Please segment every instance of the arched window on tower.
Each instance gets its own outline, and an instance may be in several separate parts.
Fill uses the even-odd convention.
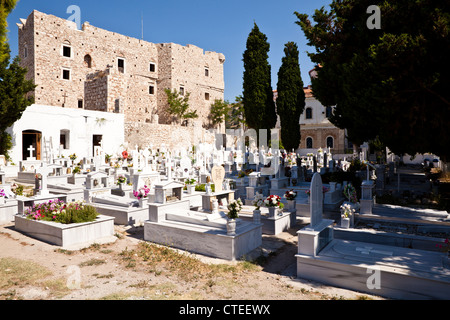
[[[308,119],[312,119],[312,109],[311,107],[307,107],[305,113],[306,111],[305,118]]]
[[[88,53],[86,56],[85,54],[84,61],[85,67],[90,68],[92,67],[92,59],[90,55]]]

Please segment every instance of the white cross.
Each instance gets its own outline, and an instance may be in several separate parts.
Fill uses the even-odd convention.
[[[48,175],[54,170],[48,167],[43,163],[40,165],[42,166],[37,169],[36,168],[36,173],[40,174],[41,176],[41,190],[39,191],[39,195],[44,195],[44,196],[49,194],[49,192],[47,188]]]
[[[35,151],[35,147],[34,149],[32,145],[29,145],[31,146],[27,149],[30,153],[30,158],[33,158],[33,151]]]

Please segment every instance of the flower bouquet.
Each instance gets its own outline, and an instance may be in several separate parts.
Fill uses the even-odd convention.
[[[256,208],[256,210],[260,210],[260,207],[264,205],[264,199],[263,195],[257,192],[253,201],[253,204]]]
[[[127,179],[124,175],[119,175],[117,181],[117,185],[120,185],[126,183]]]
[[[354,210],[350,204],[344,204],[340,206],[341,212],[341,217],[344,218],[350,218],[355,212],[355,208]]]
[[[348,228],[353,225],[354,216],[355,210],[352,205],[348,203],[345,203],[340,207],[341,211],[341,227],[346,228]]]
[[[277,195],[269,195],[264,201],[265,206],[271,208],[280,208],[280,209],[284,208],[284,204],[282,203],[281,202],[281,197]]]
[[[133,191],[133,195],[139,200],[147,197],[150,192],[150,188],[148,188],[145,184],[145,186],[141,188],[137,191]]]
[[[227,207],[229,211],[228,214],[228,218],[231,219],[237,219],[242,208],[243,204],[240,198],[238,199],[233,201],[229,203]]]
[[[5,203],[5,199],[6,195],[4,191],[4,189],[0,189],[0,204],[4,204]]]
[[[297,192],[293,190],[289,190],[291,191],[286,191],[285,195],[283,196],[288,200],[294,200],[296,198],[297,194]]]
[[[75,153],[70,155],[69,154],[69,159],[73,161],[75,161],[77,159],[77,155]]]

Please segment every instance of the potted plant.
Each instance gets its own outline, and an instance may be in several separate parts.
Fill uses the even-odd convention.
[[[5,199],[6,195],[4,191],[4,189],[0,189],[0,205],[4,205],[5,203]]]
[[[261,213],[260,207],[264,205],[264,199],[263,195],[257,192],[253,201],[253,205],[254,205],[256,209],[253,212],[253,219],[255,223],[260,223]]]
[[[296,207],[296,203],[295,199],[297,195],[297,192],[293,190],[289,190],[288,192],[287,190],[284,196],[286,198],[288,206],[288,210],[290,211],[294,211]]]
[[[240,198],[236,200],[234,200],[228,204],[227,209],[228,207],[228,212],[227,217],[228,215],[227,226],[227,235],[235,235],[236,233],[236,219],[239,218],[239,214],[242,208],[243,204]]]
[[[116,184],[118,185],[120,190],[123,191],[123,185],[127,182],[127,178],[122,174],[120,174],[117,179],[117,183]]]
[[[141,188],[137,191],[133,191],[133,195],[138,199],[139,203],[139,207],[142,208],[144,203],[144,198],[145,200],[150,192],[150,188],[148,188],[145,184],[145,186]]]
[[[340,206],[341,212],[341,227],[344,228],[348,229],[349,227],[353,226],[354,212],[356,211],[349,205],[351,204],[344,204]]]
[[[70,155],[69,154],[69,159],[73,162],[77,159],[77,155],[74,153]]]
[[[113,156],[109,154],[105,154],[105,163],[109,164],[112,157]]]
[[[197,181],[198,180],[191,178],[193,179],[187,179],[186,182],[185,182],[188,194],[193,194],[195,190],[195,185]]]
[[[278,210],[284,208],[284,204],[281,203],[281,197],[277,195],[269,195],[264,201],[265,206],[269,208],[269,217],[274,217],[278,214]]]

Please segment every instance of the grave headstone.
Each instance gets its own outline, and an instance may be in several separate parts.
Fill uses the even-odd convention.
[[[48,179],[48,175],[53,172],[53,169],[48,167],[47,166],[46,164],[42,163],[41,166],[36,169],[36,174],[40,174],[41,175],[41,179],[40,186],[39,190],[37,194],[41,196],[46,196],[50,194],[48,188],[47,190]]]
[[[311,182],[310,193],[310,208],[311,228],[317,226],[322,221],[323,207],[323,186],[322,182],[321,175],[316,173],[314,174]]]
[[[213,183],[215,186],[215,192],[221,192],[223,189],[223,183],[225,176],[225,169],[221,166],[214,166],[211,171],[211,175]]]

